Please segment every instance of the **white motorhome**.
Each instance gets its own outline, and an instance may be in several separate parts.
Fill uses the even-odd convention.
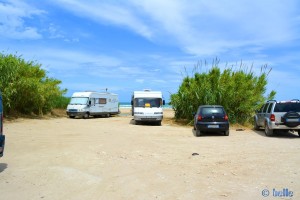
[[[161,125],[161,122],[163,118],[163,109],[162,107],[165,103],[164,99],[163,101],[163,96],[161,91],[152,91],[148,89],[143,90],[145,91],[134,91],[132,97],[131,103],[132,107],[132,116],[134,116],[135,124],[139,124],[141,122],[155,122],[159,125]]]
[[[67,114],[70,118],[74,118],[77,116],[85,118],[87,118],[90,116],[104,116],[109,117],[110,115],[119,114],[119,104],[118,95],[116,94],[105,92],[101,93],[95,92],[75,92],[72,96],[70,102],[67,107]]]

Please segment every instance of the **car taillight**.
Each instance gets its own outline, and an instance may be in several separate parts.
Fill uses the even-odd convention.
[[[202,116],[200,115],[198,115],[197,120],[200,121],[202,120]]]
[[[227,122],[228,119],[228,116],[226,115],[225,114],[224,118]]]
[[[275,115],[273,114],[271,114],[270,119],[271,121],[275,121]]]

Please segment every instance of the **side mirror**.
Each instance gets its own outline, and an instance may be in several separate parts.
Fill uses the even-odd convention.
[[[196,112],[193,112],[192,114],[193,118],[196,114]]]
[[[88,104],[90,107],[91,103],[91,99]]]
[[[131,100],[131,105],[133,105],[133,100]]]
[[[163,105],[165,105],[165,100],[163,100]]]

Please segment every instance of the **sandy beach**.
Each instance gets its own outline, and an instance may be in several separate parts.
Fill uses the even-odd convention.
[[[230,136],[226,137],[218,133],[206,135],[202,137],[195,137],[191,126],[181,126],[170,123],[174,113],[171,109],[164,109],[164,119],[162,126],[146,125],[134,125],[129,109],[121,109],[121,115],[107,118],[71,119],[66,117],[43,119],[18,119],[4,124],[4,130],[7,140],[4,157],[0,158],[0,200],[20,199],[25,200],[64,200],[134,199],[146,200],[151,199],[231,199],[300,199],[300,159],[299,155],[300,145],[300,138],[295,134],[280,134],[275,137],[265,137],[263,131],[255,131],[248,129],[242,131],[230,130]],[[293,197],[274,197],[282,191],[288,191],[293,193]]]

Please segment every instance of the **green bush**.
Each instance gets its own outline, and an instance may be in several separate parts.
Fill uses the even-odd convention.
[[[269,71],[266,65],[261,67],[260,75],[256,77],[251,68],[250,70],[242,65],[236,71],[231,68],[226,68],[222,73],[218,65],[216,61],[208,73],[202,72],[203,73],[196,72],[193,77],[185,76],[179,88],[177,93],[171,95],[171,104],[175,111],[175,118],[188,120],[191,124],[193,121],[193,113],[195,113],[200,105],[222,105],[227,112],[231,123],[237,123],[244,124],[251,121],[254,113],[266,100],[274,98],[276,92],[272,91],[265,98],[264,95],[266,91],[267,77],[271,70],[271,68]]]
[[[2,91],[3,97],[4,110],[5,114],[9,114],[13,112],[28,114],[34,113],[41,115],[50,111],[55,107],[55,101],[60,98],[66,93],[66,89],[62,90],[59,86],[62,82],[59,80],[47,77],[47,74],[45,70],[41,69],[41,64],[36,63],[32,61],[27,62],[19,56],[14,55],[10,54],[8,55],[0,54],[0,90]]]
[[[54,108],[66,109],[68,104],[69,104],[71,98],[69,97],[61,96],[57,98],[54,100]]]

